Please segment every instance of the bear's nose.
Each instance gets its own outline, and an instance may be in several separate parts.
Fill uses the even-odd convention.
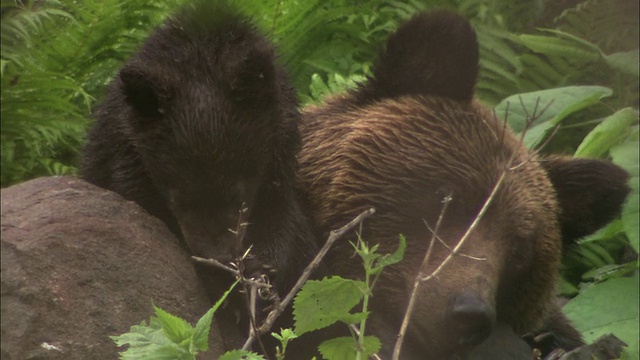
[[[471,294],[459,294],[452,299],[449,309],[449,315],[452,332],[459,346],[470,347],[477,346],[490,336],[495,323],[495,310],[478,296]]]

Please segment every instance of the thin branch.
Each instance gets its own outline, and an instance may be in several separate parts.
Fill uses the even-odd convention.
[[[338,229],[331,232],[326,242],[314,258],[305,269],[294,286],[280,303],[275,306],[257,332],[248,338],[243,346],[242,350],[248,350],[256,338],[268,332],[271,328],[276,320],[282,313],[298,292],[304,283],[318,266],[331,247],[338,239],[358,225],[362,223],[365,219],[371,216],[375,213],[375,209],[371,208],[364,211],[346,225]]]
[[[349,324],[349,327],[354,334],[359,337],[360,336],[360,332],[356,325],[354,324]],[[369,357],[374,359],[375,360],[382,360],[378,355],[374,353],[375,354],[370,354]]]
[[[469,255],[462,253],[457,254],[457,255],[474,260],[479,261],[485,261],[488,259],[485,257],[477,257]],[[451,252],[453,252],[453,250],[441,237],[436,234],[435,236],[439,243],[444,247]],[[429,230],[430,232],[434,233],[434,229],[431,228],[426,221],[423,220],[425,224],[425,225]]]
[[[394,349],[392,360],[398,360],[408,324],[412,314],[418,289],[421,283],[428,281],[437,276],[444,267],[459,251],[462,246],[487,212],[497,193],[509,172],[523,165],[529,161],[529,158],[517,165],[513,165],[519,151],[515,148],[507,163],[507,165],[494,185],[490,193],[479,212],[475,217],[472,223],[468,228],[452,250],[447,246],[450,251],[448,255],[430,275],[424,277],[422,272],[428,263],[435,240],[438,239],[437,233],[448,204],[451,199],[450,196],[444,199],[444,204],[437,221],[435,229],[432,232],[432,238],[429,246],[415,280],[407,308]],[[525,107],[522,99],[520,96],[520,102],[526,114],[526,118],[523,130],[520,135],[519,146],[523,146],[526,133],[531,126],[549,107],[553,101],[548,104],[538,113],[537,110],[540,102],[540,98],[537,99],[532,115],[528,111]]]
[[[259,289],[269,289],[273,286],[267,283],[262,280],[257,280],[246,278],[242,278],[238,270],[230,266],[224,264],[217,260],[208,258],[203,258],[195,256],[191,256],[191,259],[196,262],[205,265],[215,267],[230,273],[237,279],[251,287],[255,287]]]
[[[484,216],[502,184],[509,170],[510,169],[505,169],[494,186],[489,196],[478,214],[474,219],[471,225],[467,229],[454,248],[439,266],[429,275],[421,279],[422,282],[426,282],[436,276],[442,269],[453,257],[459,250],[475,228],[477,227],[480,221]]]
[[[233,233],[236,237],[236,257],[240,256],[239,254],[245,253],[244,241],[244,238],[246,234],[246,230],[249,224],[248,221],[249,209],[245,201],[243,201],[240,208],[238,212],[238,216],[237,223],[235,231],[231,229],[228,230]],[[245,254],[242,257],[242,259],[247,256]],[[239,269],[242,274],[243,269]]]
[[[421,283],[422,273],[422,269],[426,268],[431,255],[434,244],[436,241],[436,234],[440,226],[447,208],[452,198],[450,194],[443,199],[443,205],[434,230],[432,233],[432,237],[427,251],[424,257],[419,271],[415,278],[412,290],[402,323],[394,348],[392,358],[394,360],[398,360],[410,318],[414,308],[418,288]]]
[[[238,270],[222,263],[217,260],[209,258],[203,258],[195,256],[191,256],[191,259],[196,262],[201,264],[210,266],[218,268],[228,272],[232,274],[236,277],[240,277]]]

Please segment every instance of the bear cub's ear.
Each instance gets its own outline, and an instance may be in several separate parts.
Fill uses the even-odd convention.
[[[230,83],[231,89],[236,100],[249,102],[253,106],[267,105],[271,102],[275,101],[275,95],[277,91],[276,66],[273,61],[274,55],[272,50],[265,46],[254,48],[239,56],[239,61],[228,65],[233,74]]]
[[[626,183],[630,175],[621,168],[609,162],[590,159],[577,159],[565,157],[551,157],[542,161],[542,165],[546,168],[548,176],[556,191],[561,213],[559,218],[565,245],[569,245],[573,241],[597,231],[619,215],[623,204],[630,190]]]
[[[146,119],[155,119],[160,117],[166,112],[166,108],[169,100],[172,96],[172,80],[166,75],[161,75],[161,72],[155,72],[149,69],[144,69],[131,65],[123,68],[119,73],[119,77],[122,82],[122,90],[124,94],[126,102],[141,116]]]

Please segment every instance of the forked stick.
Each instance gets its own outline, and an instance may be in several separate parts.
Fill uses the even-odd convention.
[[[304,270],[296,283],[283,300],[279,302],[269,314],[258,330],[256,334],[251,334],[243,346],[242,350],[248,350],[256,339],[258,337],[268,332],[271,328],[276,320],[282,313],[298,292],[304,283],[310,276],[312,272],[316,269],[333,244],[346,233],[363,222],[367,218],[371,216],[375,213],[375,209],[371,208],[364,211],[347,224],[340,228],[331,232],[327,240],[315,257]]]

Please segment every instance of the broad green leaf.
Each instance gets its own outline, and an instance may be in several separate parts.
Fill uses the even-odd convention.
[[[236,280],[231,286],[221,297],[212,308],[205,313],[197,322],[193,336],[193,346],[199,351],[206,351],[208,348],[208,339],[212,321],[214,313],[215,313],[238,283],[240,280]]]
[[[621,52],[612,54],[605,57],[606,62],[614,69],[618,70],[626,74],[632,75],[637,77],[640,76],[640,72],[638,66],[639,61],[640,63],[639,54],[639,50],[637,49],[626,52]]]
[[[307,332],[323,328],[328,326],[349,316],[349,311],[361,301],[363,295],[359,287],[365,286],[362,282],[334,276],[335,277],[307,281],[298,294],[294,301],[293,309],[295,325],[295,333],[299,336]]]
[[[622,220],[614,220],[606,226],[592,234],[587,236],[579,241],[580,244],[585,243],[604,240],[609,240],[622,233],[624,233],[624,226]]]
[[[356,357],[357,344],[355,339],[350,337],[340,337],[328,340],[320,344],[318,348],[324,359],[329,360],[354,360]],[[362,353],[363,354],[362,359],[368,359],[370,355],[379,351],[381,346],[379,339],[373,336],[365,336],[364,341],[364,347]]]
[[[558,56],[581,61],[586,63],[596,61],[601,58],[601,53],[597,46],[587,43],[583,40],[577,42],[575,37],[571,39],[565,38],[566,39],[550,36],[545,36],[524,34],[516,37],[523,45],[536,52],[549,55]]]
[[[513,95],[505,99],[495,107],[496,114],[500,117],[506,116],[509,124],[515,132],[523,131],[529,119],[534,118],[525,136],[524,142],[526,146],[533,147],[542,142],[551,130],[569,115],[597,103],[603,98],[612,95],[612,90],[608,88],[599,86],[570,86],[565,87]]]
[[[638,323],[639,319],[638,306],[639,297],[638,292],[638,274],[633,277],[626,277],[611,279],[587,288],[564,306],[564,312],[574,325],[582,334],[588,344],[603,335],[612,333],[628,345],[627,351],[636,358],[638,357],[638,344],[639,340]]]
[[[255,353],[243,350],[234,350],[228,352],[221,356],[218,360],[266,360],[263,356]]]
[[[620,143],[630,134],[631,130],[630,126],[638,122],[638,111],[631,108],[625,108],[607,117],[587,135],[577,149],[574,155],[577,157],[601,158],[607,155],[611,147]]]
[[[152,316],[148,327],[145,321],[131,327],[129,332],[118,336],[112,336],[111,339],[115,342],[118,347],[128,345],[128,349],[120,353],[120,359],[127,360],[147,360],[152,359],[165,360],[188,359],[194,359],[194,357],[188,354],[186,350],[170,340],[166,335],[158,319]]]
[[[631,191],[623,208],[621,216],[625,233],[630,241],[631,246],[638,252],[640,247],[639,232],[639,209],[640,205],[639,194],[639,184],[640,180],[639,175],[639,163],[640,159],[639,152],[638,129],[636,128],[633,134],[624,142],[612,148],[610,152],[613,162],[627,170],[630,174],[629,184]]]
[[[616,264],[606,265],[600,268],[592,269],[588,271],[582,275],[582,279],[588,280],[592,280],[597,282],[601,282],[613,278],[618,278],[634,272],[637,268],[637,265],[635,261],[624,264]]]
[[[154,305],[153,307],[157,317],[161,325],[163,330],[169,339],[175,343],[180,344],[191,337],[194,332],[194,328],[185,320],[179,317],[169,313],[162,309]]]
[[[547,29],[539,29],[545,32],[556,34],[562,38],[572,41],[577,45],[582,47],[585,51],[589,51],[593,54],[597,54],[602,57],[602,53],[600,49],[597,45],[590,42],[580,37],[574,35],[570,33],[555,29],[545,28]],[[593,57],[592,60],[596,60]]]

